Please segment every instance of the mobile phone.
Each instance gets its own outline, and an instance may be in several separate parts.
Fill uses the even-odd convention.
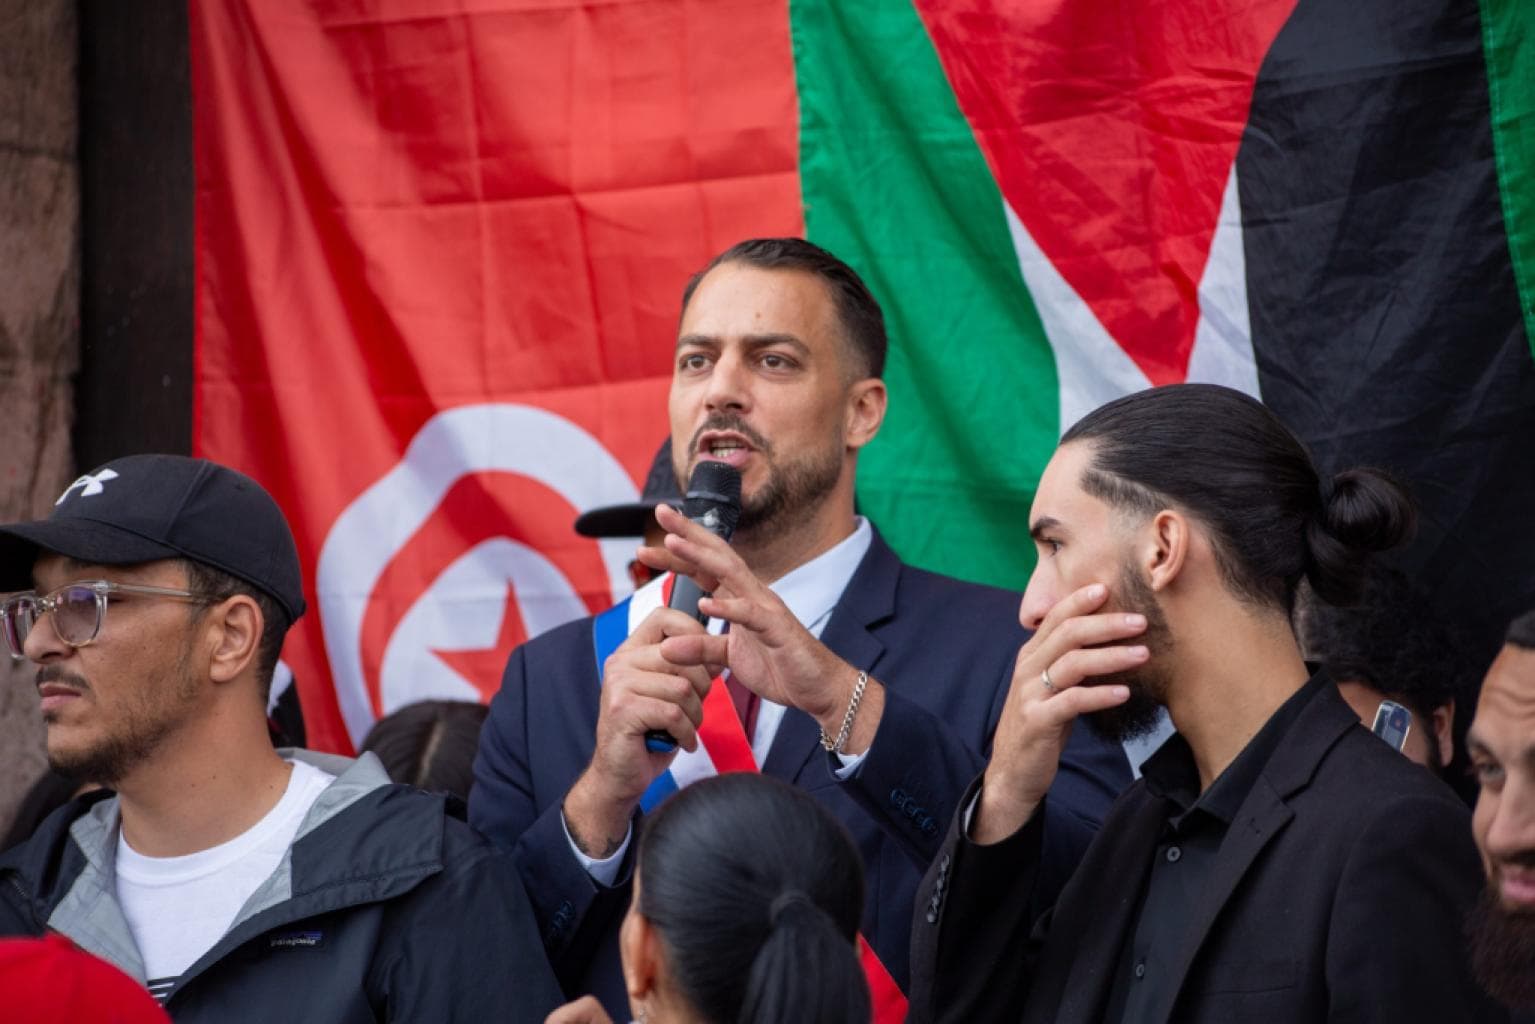
[[[1378,707],[1371,730],[1375,734],[1399,752],[1403,750],[1411,725],[1411,713],[1407,708],[1393,701],[1383,700]]]

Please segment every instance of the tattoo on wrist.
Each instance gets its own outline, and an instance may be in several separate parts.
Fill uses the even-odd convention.
[[[583,843],[582,838],[572,832],[571,836],[576,842],[576,846],[580,846],[580,852],[593,860],[607,860],[619,851],[619,847],[623,845],[623,835],[618,835],[614,837],[609,836],[605,844],[600,851],[594,851],[589,843]]]
[[[562,814],[567,832],[577,848],[584,855],[595,860],[605,860],[617,852],[622,846],[627,835],[627,828],[616,836],[610,836],[603,841],[600,849],[573,825],[569,815],[562,806]]]

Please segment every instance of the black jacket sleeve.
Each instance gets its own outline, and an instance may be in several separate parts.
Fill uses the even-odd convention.
[[[1462,807],[1454,805],[1446,792],[1445,796],[1400,798],[1380,808],[1357,838],[1345,862],[1336,893],[1327,942],[1328,1021],[1389,1024],[1409,1020],[1505,1021],[1508,1017],[1479,988],[1472,975],[1461,937],[1467,912],[1475,902],[1482,871]]]
[[[523,880],[541,939],[560,979],[572,992],[589,963],[594,945],[627,908],[633,842],[615,887],[600,886],[587,872],[570,848],[561,811],[563,795],[540,810],[529,759],[528,664],[526,645],[513,652],[482,732],[474,767],[475,781],[469,799],[470,824],[499,847],[509,851]],[[571,773],[577,772],[577,755],[572,751]]]
[[[976,845],[965,836],[965,814],[980,790],[980,778],[965,792],[939,854],[920,886],[912,930],[910,1024],[933,1024],[945,1021],[1014,1021],[1021,1018],[1038,954],[1048,927],[1048,907],[1042,906],[1038,885],[1048,809],[1043,803],[1032,818],[1009,837],[992,845]]]

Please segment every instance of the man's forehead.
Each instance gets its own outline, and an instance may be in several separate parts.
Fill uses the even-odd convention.
[[[732,261],[711,269],[701,280],[681,318],[678,339],[701,335],[723,337],[784,333],[802,337],[819,329],[836,329],[835,304],[829,286],[816,275],[798,269],[762,268]]]
[[[1516,742],[1522,745],[1535,744],[1535,652],[1507,644],[1500,652],[1483,683],[1472,727],[1473,739],[1485,745]]]
[[[1041,518],[1061,519],[1069,509],[1084,499],[1096,500],[1081,487],[1082,474],[1089,464],[1091,454],[1086,445],[1072,443],[1057,449],[1043,471],[1031,510],[1031,522]]]

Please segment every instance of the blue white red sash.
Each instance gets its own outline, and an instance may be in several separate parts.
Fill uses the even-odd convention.
[[[704,720],[698,731],[700,743],[694,751],[679,750],[668,769],[654,781],[641,798],[641,810],[648,812],[677,789],[704,778],[730,771],[758,771],[748,740],[724,685],[714,685],[703,702]],[[599,615],[594,621],[593,636],[597,668],[600,679],[607,659],[653,610],[665,605],[670,597],[674,576],[668,574],[643,587],[629,598]]]
[[[694,752],[679,749],[668,770],[655,780],[641,797],[641,811],[648,812],[677,789],[707,777],[733,771],[756,772],[760,770],[722,677],[717,677],[703,703],[704,719],[698,730],[699,744]],[[595,618],[593,626],[594,653],[600,682],[608,658],[654,609],[667,605],[675,577],[667,573]],[[859,935],[860,958],[871,990],[874,1024],[900,1024],[907,1016],[907,999],[866,940]]]

